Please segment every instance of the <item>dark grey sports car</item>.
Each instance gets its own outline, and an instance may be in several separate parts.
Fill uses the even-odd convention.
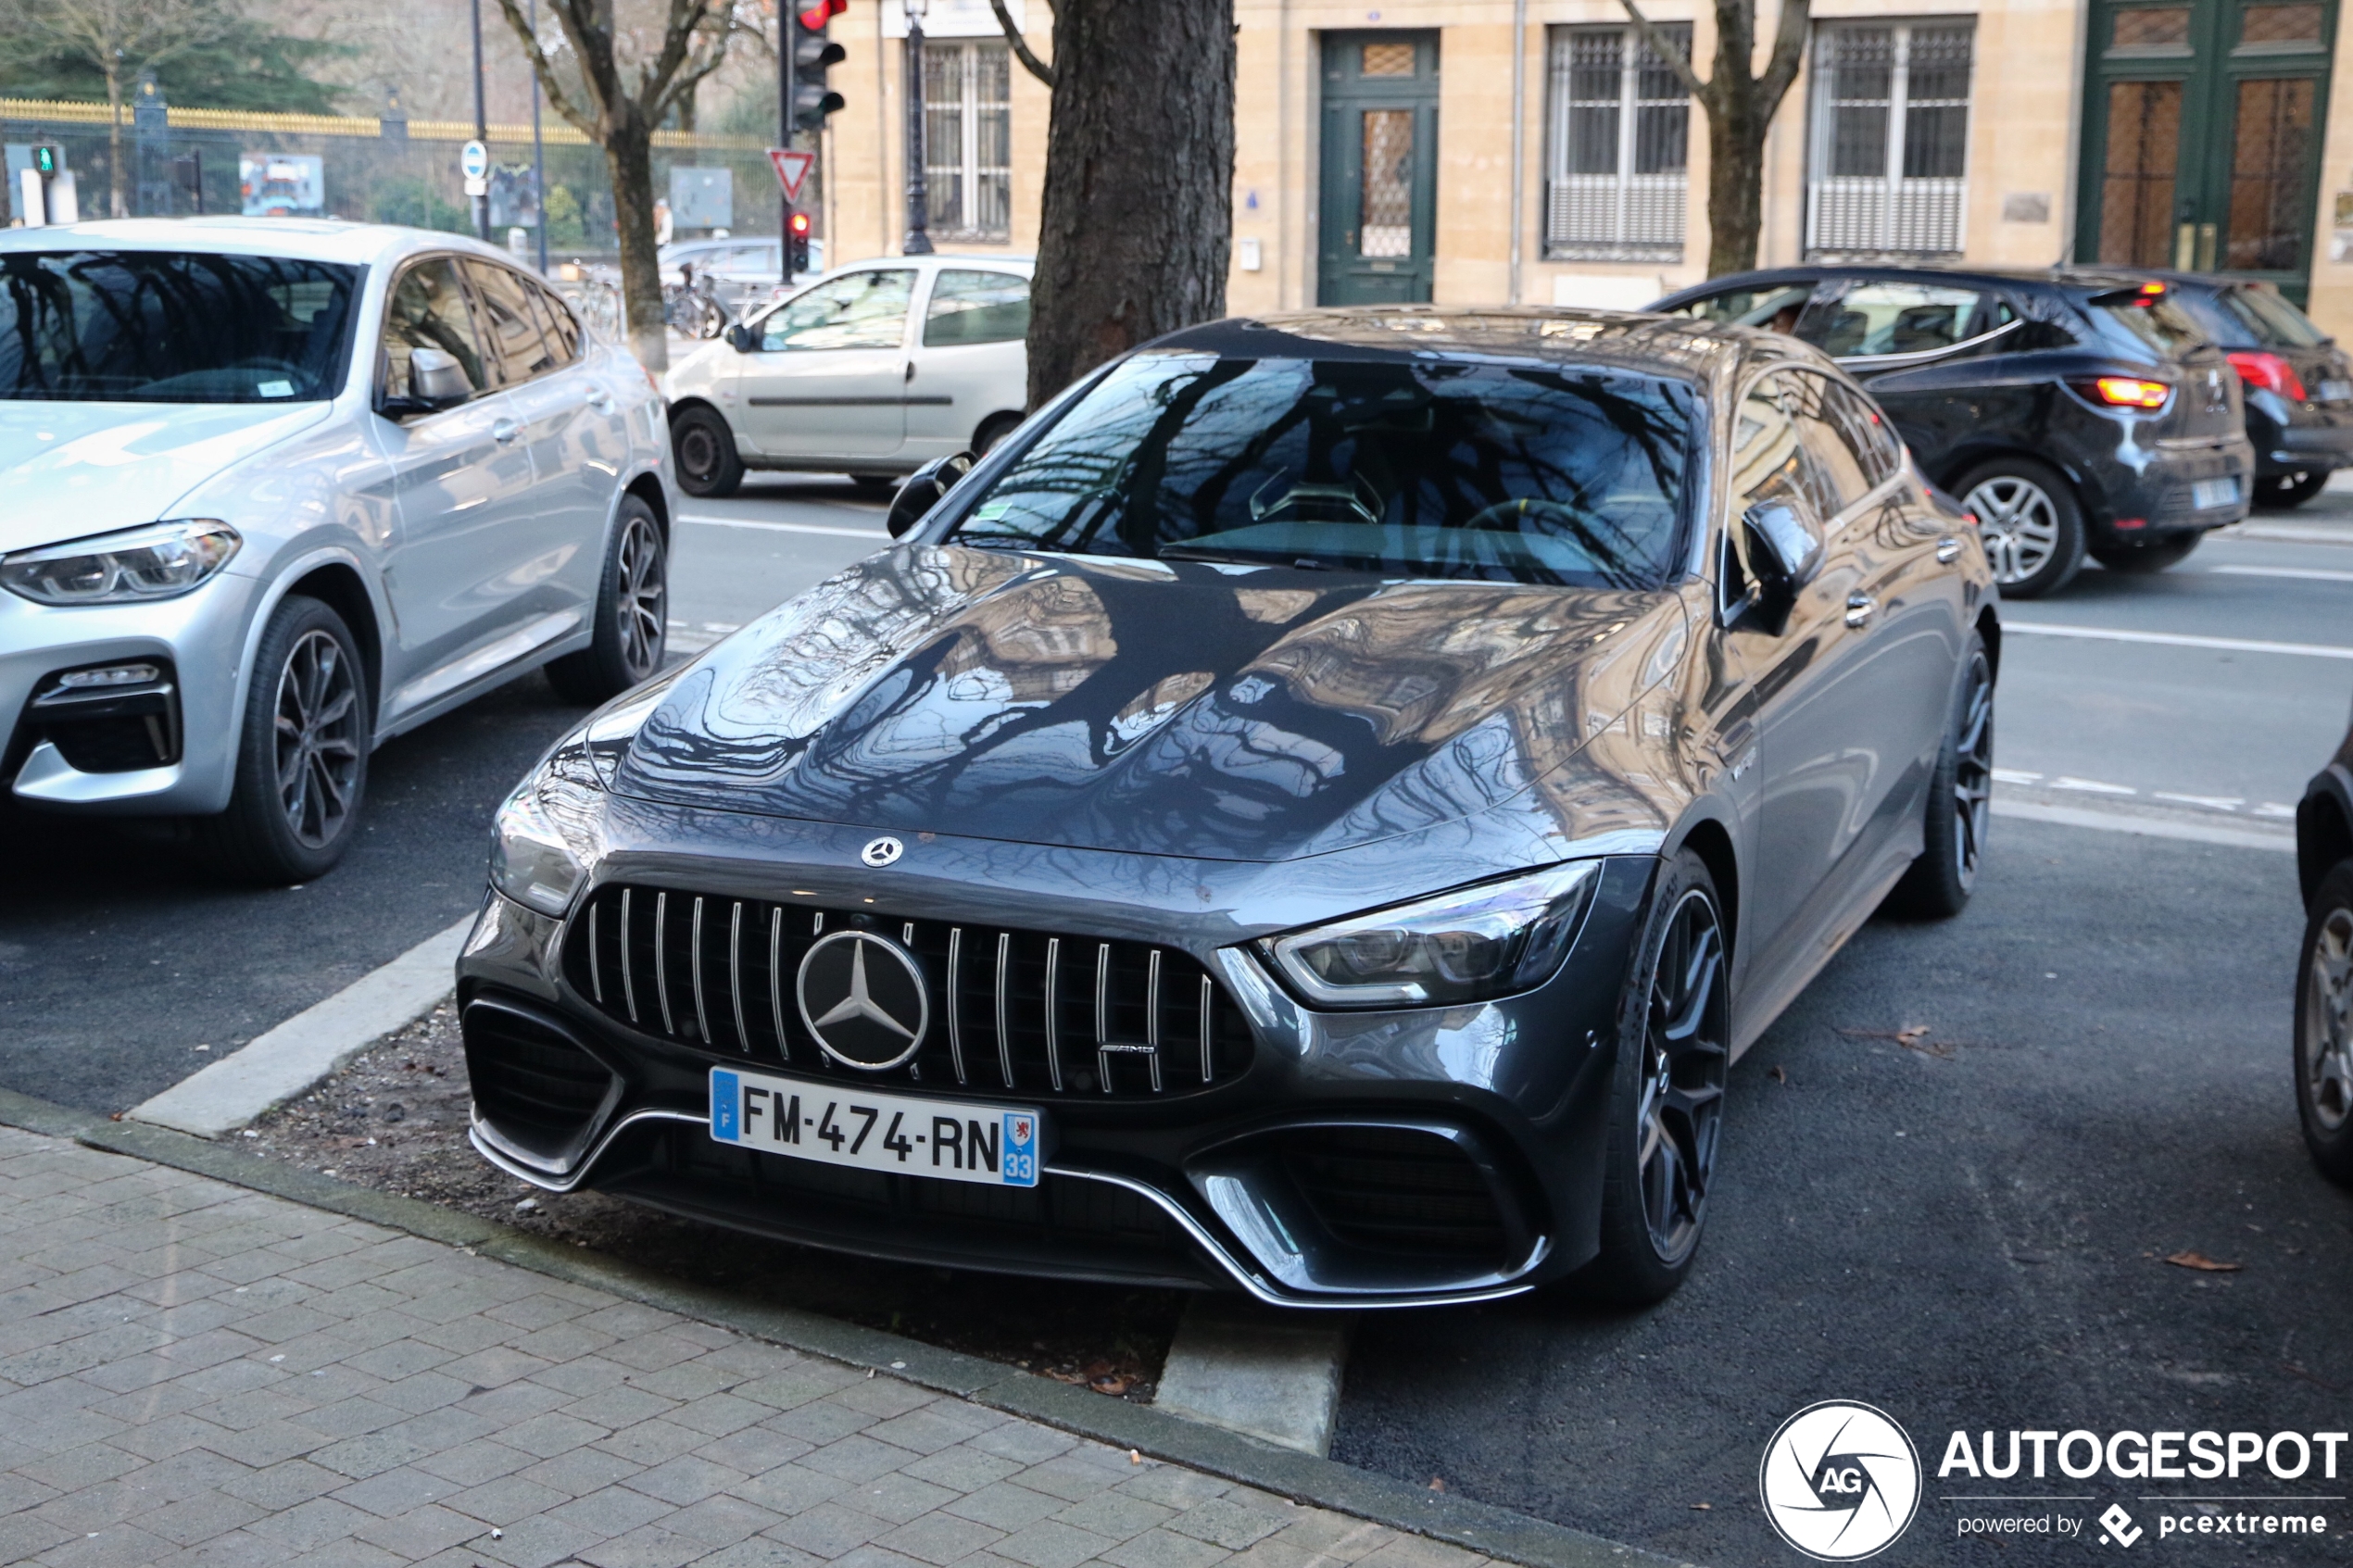
[[[478,1149],[507,1171],[557,1191],[583,1185],[717,1223],[862,1254],[1032,1274],[1243,1289],[1274,1303],[1339,1307],[1478,1300],[1566,1277],[1620,1299],[1657,1298],[1689,1269],[1716,1181],[1727,1068],[1891,892],[1919,914],[1951,915],[1967,900],[1984,841],[1998,631],[1989,570],[1968,520],[1928,490],[1873,405],[1824,358],[1785,337],[1655,317],[1403,308],[1220,322],[1167,337],[1091,375],[954,483],[901,543],[794,600],[560,742],[500,813],[488,901],[459,968]]]

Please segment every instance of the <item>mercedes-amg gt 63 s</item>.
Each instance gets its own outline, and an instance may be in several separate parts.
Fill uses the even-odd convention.
[[[480,1153],[551,1190],[587,1185],[681,1214],[848,1252],[1023,1274],[1239,1289],[1295,1307],[1393,1306],[1491,1298],[1560,1279],[1622,1300],[1663,1297],[1689,1270],[1719,1181],[1727,1069],[1882,901],[1948,916],[1968,899],[1985,840],[1998,627],[1989,567],[1967,518],[1930,492],[1871,401],[1807,345],[1738,327],[1636,316],[1401,307],[1223,321],[1165,337],[1084,379],[963,475],[933,464],[910,483],[904,538],[595,716],[555,747],[501,809],[486,903],[458,970]]]

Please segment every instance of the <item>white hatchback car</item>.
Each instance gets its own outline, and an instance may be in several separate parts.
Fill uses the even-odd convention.
[[[748,468],[851,473],[862,484],[880,489],[936,457],[986,449],[1020,422],[1026,401],[1026,340],[1032,264],[1028,258],[934,255],[860,262],[820,279],[730,329],[724,337],[675,364],[667,381],[678,483],[688,495],[720,496],[735,492]]]
[[[556,294],[487,246],[447,234],[318,220],[219,219],[94,222],[0,234],[0,776],[19,804],[65,811],[197,817],[200,834],[236,872],[259,880],[302,881],[332,866],[354,836],[372,747],[538,664],[570,698],[600,701],[653,674],[663,659],[670,491],[661,400],[635,358],[591,337]]]

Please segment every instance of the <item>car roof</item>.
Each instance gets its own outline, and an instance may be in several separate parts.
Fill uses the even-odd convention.
[[[1903,280],[1935,281],[1982,287],[2095,290],[2133,287],[2149,280],[2215,284],[2223,281],[2199,275],[2108,265],[2042,269],[1907,265],[1899,263],[1843,263],[1818,262],[1722,275],[1673,292],[1664,299],[1695,297],[1741,287],[1806,282],[1831,275]]]
[[[223,217],[122,219],[0,231],[0,252],[73,249],[173,251],[258,255],[362,266],[388,261],[422,250],[459,250],[511,263],[507,253],[467,235],[398,226],[292,218]]]
[[[1227,358],[1315,357],[1482,359],[1610,365],[1633,371],[1705,379],[1746,354],[1828,364],[1794,339],[1749,328],[1645,313],[1550,307],[1445,307],[1428,305],[1321,308],[1223,320],[1180,330],[1155,341],[1152,348],[1208,350]]]

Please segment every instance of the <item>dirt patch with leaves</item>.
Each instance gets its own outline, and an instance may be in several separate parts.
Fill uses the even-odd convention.
[[[673,1217],[591,1192],[548,1194],[508,1175],[479,1158],[467,1140],[471,1098],[454,1006],[446,1002],[419,1022],[377,1042],[312,1092],[258,1120],[239,1140],[254,1153],[373,1188],[441,1205],[683,1279],[879,1328],[1141,1403],[1150,1400],[1182,1306],[1183,1293],[1059,1283],[1044,1286],[1013,1277],[877,1262],[800,1248]]]

